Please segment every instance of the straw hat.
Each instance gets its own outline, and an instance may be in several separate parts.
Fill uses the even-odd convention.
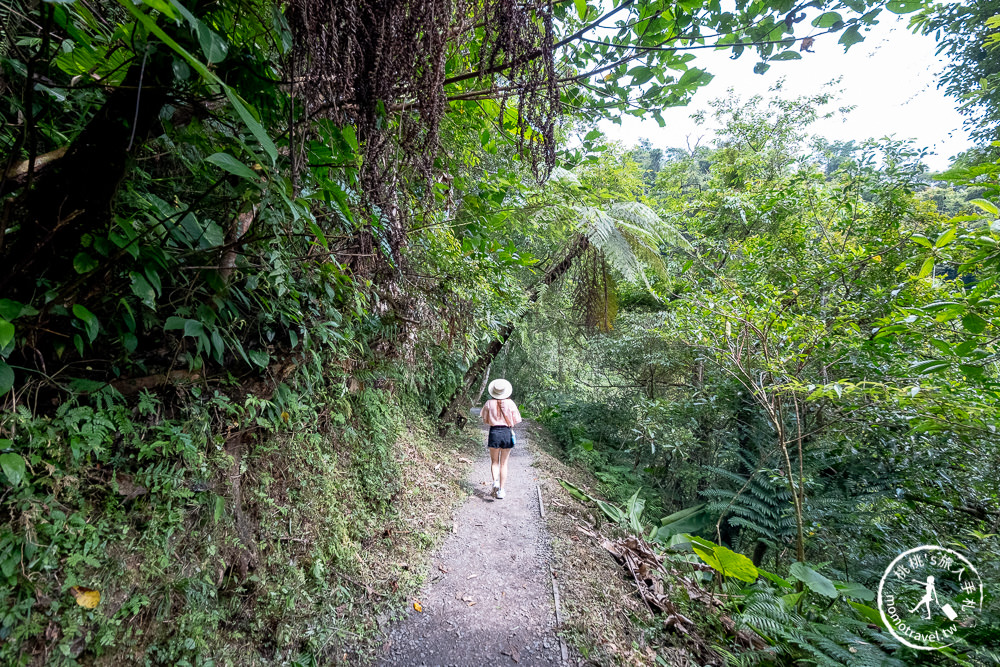
[[[512,386],[506,379],[496,379],[489,384],[488,391],[491,396],[496,399],[505,399],[511,396],[512,392]]]

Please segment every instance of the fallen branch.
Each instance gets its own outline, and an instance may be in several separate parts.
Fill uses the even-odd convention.
[[[10,167],[6,173],[4,185],[1,194],[6,194],[26,184],[28,174],[31,160],[25,160]],[[65,146],[35,157],[34,162],[34,174],[38,175],[45,166],[50,164],[63,157],[68,150],[68,146]]]

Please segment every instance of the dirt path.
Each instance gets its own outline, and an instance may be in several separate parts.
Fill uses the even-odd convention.
[[[484,448],[468,479],[470,497],[456,514],[454,530],[432,559],[431,577],[418,599],[424,611],[410,610],[409,617],[389,630],[380,666],[561,665],[560,645],[555,633],[555,612],[549,568],[549,542],[539,512],[536,484],[537,475],[526,434],[519,428],[517,445],[511,455],[505,500],[490,498],[491,480],[489,460]]]

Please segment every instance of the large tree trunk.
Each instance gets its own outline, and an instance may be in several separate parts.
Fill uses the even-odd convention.
[[[499,330],[498,335],[478,357],[466,372],[462,383],[458,386],[439,416],[441,433],[445,434],[452,424],[460,425],[465,416],[461,408],[468,400],[468,393],[475,383],[498,355],[516,328],[518,321],[511,321]],[[538,299],[542,287],[551,284],[564,275],[580,255],[588,249],[590,244],[588,238],[581,235],[576,238],[560,261],[548,269],[542,279],[531,288],[528,293],[529,304]]]

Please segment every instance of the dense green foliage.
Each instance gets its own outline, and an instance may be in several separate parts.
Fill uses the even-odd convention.
[[[501,372],[524,386],[541,417],[561,440],[568,455],[592,465],[609,498],[622,502],[641,486],[648,518],[690,508],[681,518],[667,517],[654,536],[673,544],[678,533],[693,532],[750,557],[754,565],[783,575],[807,562],[844,586],[876,587],[884,568],[898,553],[923,543],[958,545],[980,564],[984,580],[996,577],[1000,497],[994,472],[999,464],[996,353],[998,210],[988,197],[969,200],[965,189],[994,192],[995,167],[948,174],[964,213],[954,218],[938,213],[919,153],[899,142],[853,146],[832,170],[804,134],[828,98],[791,101],[725,99],[714,104],[721,131],[714,147],[665,159],[638,194],[690,239],[694,251],[664,250],[668,276],[655,278],[652,295],[639,284],[619,286],[617,320],[604,332],[558,319],[566,306],[555,296],[541,307],[502,359]],[[889,654],[906,664],[940,659],[903,648],[884,631],[868,638],[871,593],[842,596],[838,605],[761,583],[728,587],[745,601],[736,606],[745,624],[764,634],[791,660],[817,660],[822,664],[890,664]],[[998,608],[989,591],[979,630],[955,648],[969,660],[995,659]],[[628,154],[617,153],[614,168],[589,171],[596,188],[645,175]],[[770,659],[726,646],[740,665]],[[791,593],[798,604],[791,608],[777,598]],[[639,147],[638,158],[648,160],[649,147]]]

